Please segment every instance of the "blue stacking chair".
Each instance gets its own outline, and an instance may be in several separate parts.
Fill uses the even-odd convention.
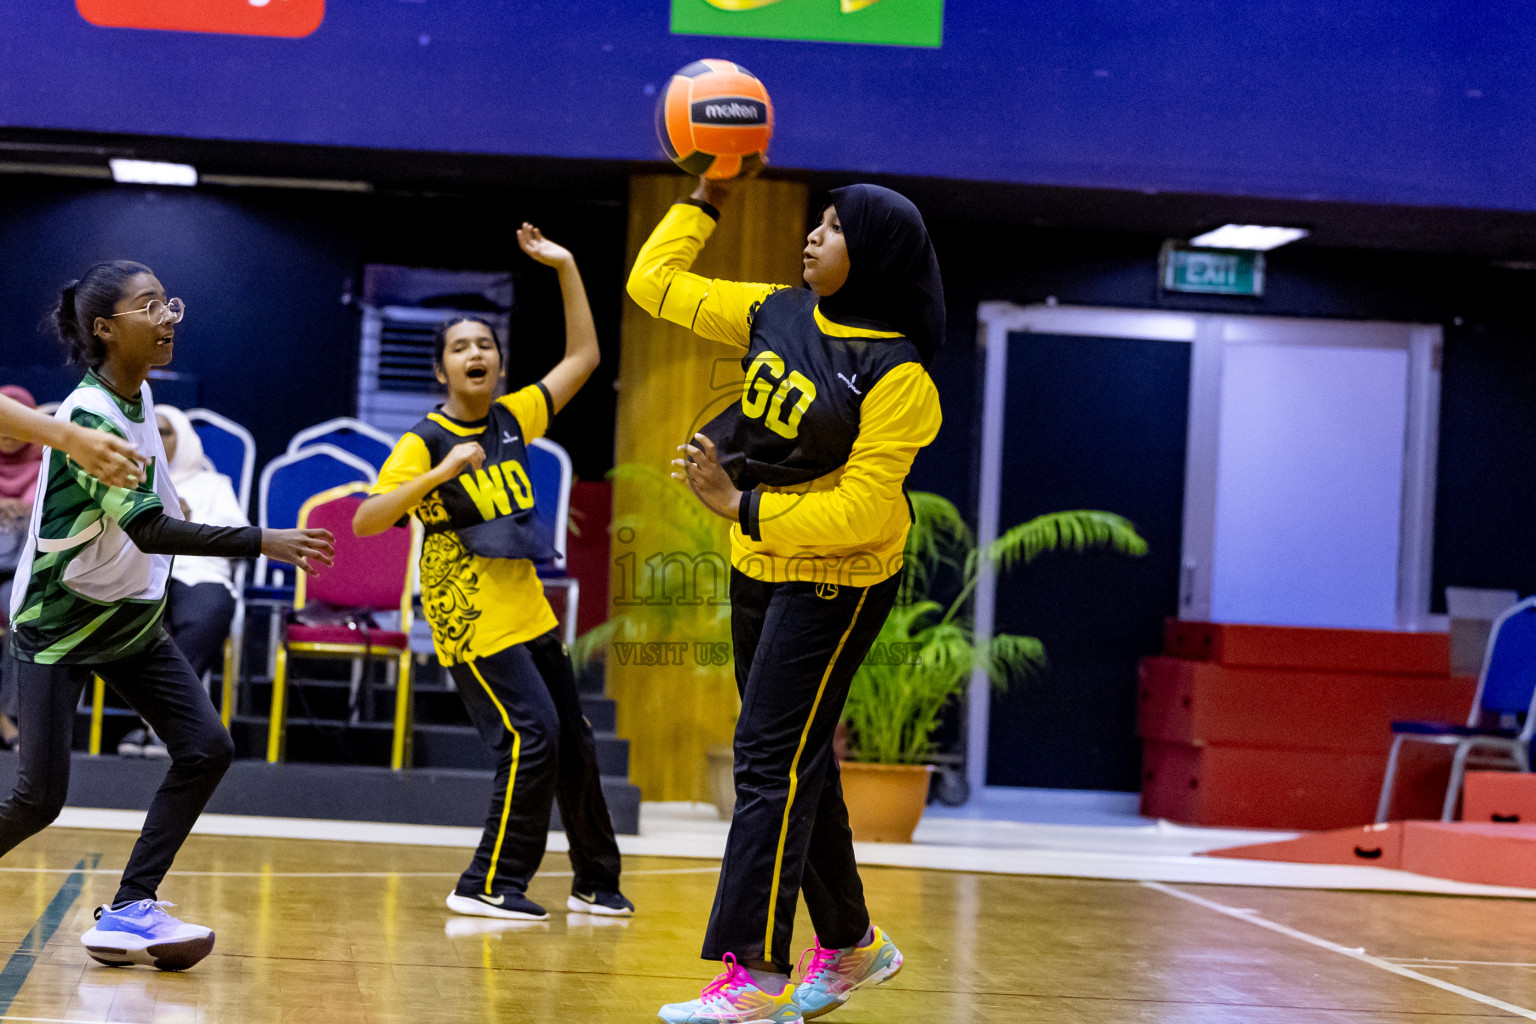
[[[307,428],[297,433],[289,442],[287,452],[291,454],[321,444],[332,445],[359,457],[379,471],[392,451],[397,439],[358,419],[347,417],[339,417]]]
[[[562,589],[565,597],[562,623],[567,645],[575,642],[579,601],[579,581],[567,573],[566,549],[569,502],[573,476],[569,455],[561,446],[545,438],[538,438],[527,446],[530,477],[536,501],[535,509],[536,519],[555,553],[552,559],[537,566],[539,575],[547,589],[552,587]]]
[[[1394,738],[1377,810],[1376,822],[1384,822],[1389,812],[1400,750],[1404,742],[1419,742],[1454,747],[1451,771],[1440,820],[1452,821],[1469,758],[1476,758],[1476,766],[1531,771],[1530,746],[1536,727],[1536,596],[1512,606],[1493,623],[1470,715],[1465,725],[1428,721],[1402,721],[1393,723]]]
[[[256,450],[254,438],[246,428],[208,409],[196,408],[185,411],[203,446],[204,452],[218,472],[228,477],[235,486],[236,494],[242,510],[248,513]]]

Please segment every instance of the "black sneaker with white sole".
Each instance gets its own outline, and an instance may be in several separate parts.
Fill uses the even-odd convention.
[[[447,897],[446,906],[454,912],[463,915],[519,920],[548,920],[548,914],[545,908],[535,903],[520,893],[509,893],[487,894],[482,892],[466,894],[454,891]]]
[[[148,741],[149,731],[144,728],[137,728],[128,732],[117,745],[116,750],[119,756],[128,757],[144,757],[144,744]]]
[[[635,909],[633,903],[617,891],[593,890],[586,892],[574,889],[567,902],[568,909],[573,912],[599,916],[628,917],[633,916]]]

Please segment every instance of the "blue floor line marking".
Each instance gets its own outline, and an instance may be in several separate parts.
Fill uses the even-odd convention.
[[[0,972],[0,1018],[5,1015],[36,964],[39,956],[76,901],[83,888],[87,870],[94,869],[100,860],[100,854],[90,854],[80,860]]]

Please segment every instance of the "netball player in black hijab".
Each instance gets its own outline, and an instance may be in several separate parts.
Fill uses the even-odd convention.
[[[645,311],[741,350],[746,376],[740,397],[681,448],[673,476],[687,480],[705,506],[732,521],[732,641],[742,708],[735,735],[736,809],[702,956],[726,967],[696,1000],[662,1007],[661,1018],[674,1024],[759,1020],[789,1024],[836,1009],[857,988],[882,982],[902,968],[902,954],[868,916],[831,742],[851,681],[895,601],[911,514],[903,488],[915,454],[934,439],[941,421],[939,398],[925,366],[943,340],[945,316],[938,264],[919,212],[897,192],[867,184],[833,190],[809,234],[803,256],[804,288],[710,280],[687,272],[718,221],[730,185],[702,180],[693,195],[673,206],[641,251],[628,281],[629,294]],[[802,890],[817,933],[810,964],[798,986],[788,985],[793,917]]]

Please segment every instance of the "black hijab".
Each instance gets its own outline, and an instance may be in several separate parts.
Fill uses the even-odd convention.
[[[830,191],[825,206],[835,206],[848,250],[850,271],[847,281],[837,292],[820,300],[819,307],[828,318],[850,326],[897,331],[914,342],[926,367],[944,340],[946,316],[943,289],[936,255],[919,211],[908,199],[893,190],[870,184],[857,184]]]

